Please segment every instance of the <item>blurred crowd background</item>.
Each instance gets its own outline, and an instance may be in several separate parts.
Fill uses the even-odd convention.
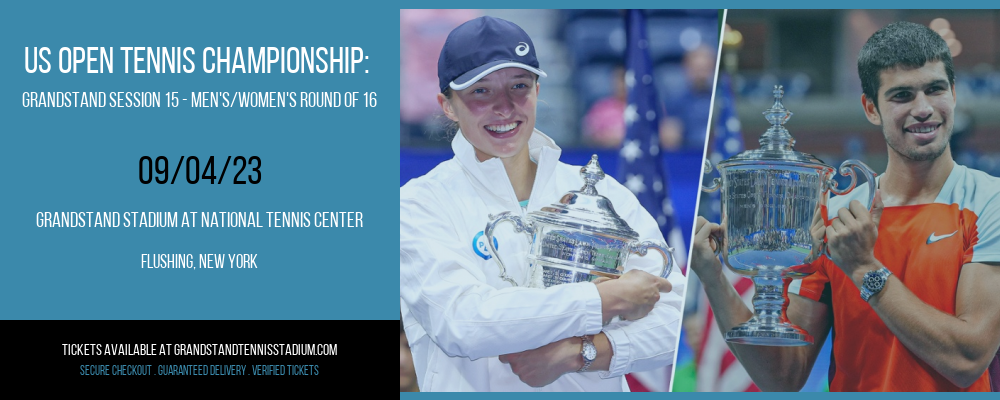
[[[1000,177],[1000,119],[1000,10],[729,10],[724,30],[720,76],[708,148],[708,158],[715,164],[747,148],[757,148],[759,136],[770,126],[761,113],[773,104],[773,85],[784,85],[784,104],[793,114],[785,126],[796,140],[795,150],[813,154],[830,165],[837,166],[846,159],[860,159],[878,172],[884,172],[887,160],[887,148],[880,128],[868,122],[861,107],[861,86],[857,71],[857,55],[867,39],[880,28],[892,22],[903,20],[927,25],[944,37],[952,52],[956,79],[957,104],[951,152],[959,163]],[[710,319],[706,301],[695,274],[689,275],[689,292],[674,387],[676,391],[753,391],[757,389],[727,348],[718,329]],[[827,391],[831,343],[827,341],[803,391]],[[699,214],[717,223],[719,206],[715,196],[703,196]],[[734,275],[732,280],[747,302],[753,294],[753,287]],[[842,186],[848,179],[840,178]]]
[[[957,106],[952,150],[959,163],[996,175],[1000,174],[1000,141],[993,139],[1000,136],[1000,10],[731,10],[726,21],[732,30],[739,33],[724,46],[722,70],[731,74],[737,109],[747,146],[755,147],[758,137],[768,126],[760,113],[772,103],[771,92],[775,84],[785,85],[786,107],[795,114],[786,125],[797,141],[796,149],[814,154],[831,164],[847,158],[861,158],[877,171],[885,170],[886,148],[880,129],[867,121],[860,107],[861,84],[857,72],[857,55],[868,37],[884,25],[901,20],[924,24],[943,34],[952,51],[956,78]]]

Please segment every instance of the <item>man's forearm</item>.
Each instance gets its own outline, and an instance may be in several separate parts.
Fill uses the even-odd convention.
[[[968,387],[983,375],[997,349],[995,344],[997,332],[983,329],[983,324],[969,321],[959,316],[947,314],[925,303],[893,275],[889,277],[882,291],[872,297],[869,303],[888,328],[903,344],[907,349],[959,387]],[[860,279],[852,277],[856,285],[860,285]]]
[[[727,343],[734,354],[740,361],[759,388],[766,391],[796,391],[800,389],[808,376],[810,364],[807,353],[802,350],[812,346],[798,347],[785,347],[746,345]],[[753,317],[753,312],[749,309],[728,279],[723,274],[711,277],[701,277],[716,321],[722,335]],[[754,368],[767,365],[767,368]],[[824,333],[817,337],[826,337]]]
[[[748,320],[753,317],[753,313],[745,304],[742,299],[729,280],[724,274],[720,273],[716,275],[705,277],[699,276],[702,282],[718,326],[719,326],[720,332],[724,334],[736,326]]]

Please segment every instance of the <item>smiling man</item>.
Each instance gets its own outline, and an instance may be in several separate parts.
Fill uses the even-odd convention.
[[[835,218],[825,229],[832,260],[820,257],[818,273],[790,284],[788,318],[817,337],[814,345],[799,347],[731,346],[743,365],[769,368],[747,368],[754,381],[764,390],[798,390],[804,383],[831,326],[835,336],[829,388],[835,391],[990,391],[992,385],[988,369],[1000,346],[1000,304],[995,298],[1000,278],[1000,180],[955,163],[949,148],[956,98],[951,54],[943,38],[925,26],[899,21],[876,32],[863,47],[857,63],[864,91],[860,102],[869,121],[881,127],[889,149],[887,170],[876,181],[879,192],[871,213],[857,199],[867,198],[870,183],[829,203]],[[699,218],[692,266],[704,283],[722,333],[751,317],[751,313],[721,273],[721,265],[711,252],[709,235],[719,233],[720,227]]]

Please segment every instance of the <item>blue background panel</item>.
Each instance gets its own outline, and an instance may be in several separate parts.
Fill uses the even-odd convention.
[[[396,134],[398,51],[396,11],[333,3],[215,2],[113,3],[31,3],[3,5],[0,108],[4,123],[0,136],[0,209],[4,213],[0,227],[0,319],[391,319],[398,315],[395,288],[396,260],[387,249],[394,242],[397,216],[395,195],[399,161],[394,143]],[[23,91],[174,91],[190,101],[192,92],[211,91],[377,92],[376,108],[193,108],[187,103],[178,108],[49,108],[22,108]],[[195,212],[282,212],[353,211],[363,214],[363,228],[39,228],[34,221],[37,211]],[[209,47],[361,47],[369,57],[354,74],[205,74],[201,69],[202,48]],[[202,167],[214,155],[218,176],[228,155],[261,158],[261,184],[233,185],[232,178],[239,169],[230,164],[224,184],[188,184],[181,175],[174,184],[140,184],[137,172],[140,156],[167,156],[171,175],[180,156],[198,156]],[[194,47],[197,71],[189,74],[124,74],[123,46]],[[197,259],[199,253],[255,253],[258,269],[140,269],[142,253],[191,253]],[[59,47],[115,47],[114,74],[60,73],[56,66]],[[50,47],[53,70],[46,74],[25,72],[24,47]]]

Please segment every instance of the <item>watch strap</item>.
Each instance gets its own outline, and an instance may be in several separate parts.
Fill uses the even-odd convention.
[[[582,342],[581,357],[583,358],[584,364],[577,372],[586,372],[596,358],[596,347],[593,342],[590,336],[581,336]],[[588,358],[587,355],[588,350],[593,350],[594,358]]]

